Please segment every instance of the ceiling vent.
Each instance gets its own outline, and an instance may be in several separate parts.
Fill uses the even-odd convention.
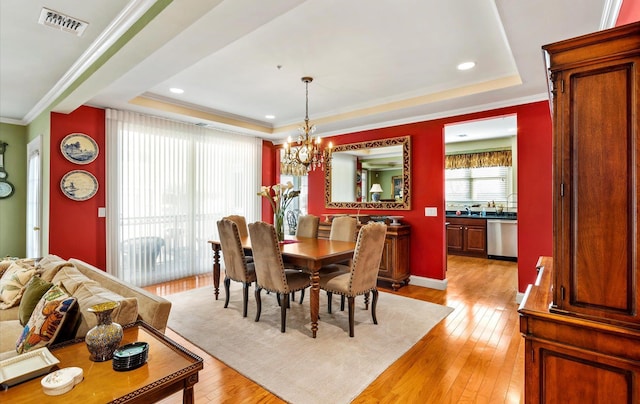
[[[89,24],[88,23],[47,8],[43,8],[38,21],[39,24],[55,28],[70,33],[74,33],[78,36],[82,35]]]

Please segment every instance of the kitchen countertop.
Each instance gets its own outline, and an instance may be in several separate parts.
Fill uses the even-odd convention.
[[[446,218],[459,218],[482,219],[490,219],[513,220],[517,220],[517,212],[504,212],[499,215],[494,212],[486,212],[486,216],[481,216],[481,212],[472,212],[472,215],[469,215],[465,212],[461,212],[461,215],[456,215],[455,211],[446,211]]]

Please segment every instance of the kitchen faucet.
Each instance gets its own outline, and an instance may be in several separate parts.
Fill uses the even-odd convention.
[[[469,206],[467,205],[465,205],[465,209],[468,215],[471,216],[471,210]]]

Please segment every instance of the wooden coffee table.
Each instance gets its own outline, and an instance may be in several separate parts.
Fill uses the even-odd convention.
[[[0,393],[0,403],[108,403],[149,403],[157,401],[183,389],[183,403],[194,403],[193,387],[198,381],[198,373],[203,367],[203,360],[145,323],[140,321],[124,328],[124,335],[121,345],[143,340],[149,344],[149,351],[147,363],[136,369],[128,371],[115,371],[112,367],[112,361],[94,362],[89,359],[89,352],[83,340],[76,340],[51,347],[49,351],[60,360],[58,368],[79,367],[84,370],[84,380],[67,393],[56,396],[44,395],[40,382],[44,375],[11,387]]]

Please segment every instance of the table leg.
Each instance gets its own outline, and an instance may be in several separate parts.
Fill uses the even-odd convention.
[[[311,280],[310,303],[311,325],[311,329],[313,338],[316,338],[318,327],[319,305],[319,268],[312,268]]]
[[[197,373],[191,376],[185,380],[185,386],[183,390],[183,404],[193,404],[195,401],[194,389],[194,385],[198,382],[198,375]]]
[[[220,273],[220,245],[212,243],[212,248],[214,256],[213,270],[213,274],[214,290],[215,300],[218,300],[219,295]]]

